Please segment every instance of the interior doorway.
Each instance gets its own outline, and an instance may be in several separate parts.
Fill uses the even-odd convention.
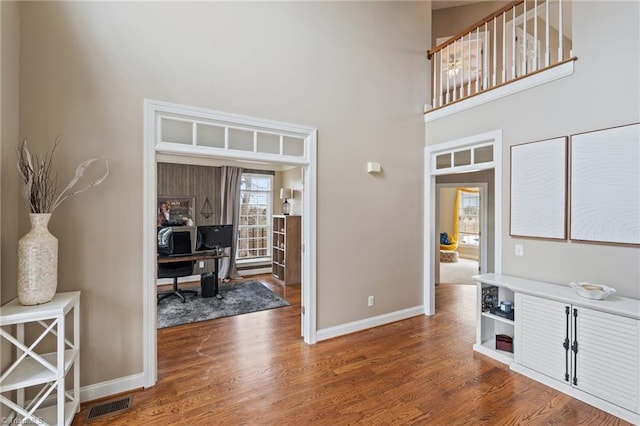
[[[474,285],[475,281],[471,277],[487,270],[487,252],[488,186],[489,182],[468,181],[470,176],[475,176],[479,179],[483,179],[482,174],[474,173],[461,175],[458,179],[455,175],[443,176],[441,180],[447,180],[466,179],[456,183],[436,183],[436,226],[439,238],[439,251],[435,252],[436,278],[436,284],[461,284]]]
[[[436,199],[437,195],[436,184],[437,179],[442,179],[446,176],[453,176],[461,182],[472,173],[490,173],[492,183],[487,185],[487,192],[493,201],[487,203],[487,229],[486,233],[487,249],[483,251],[486,255],[486,268],[483,272],[501,273],[502,269],[502,131],[497,130],[431,146],[425,147],[424,250],[424,273],[423,290],[425,315],[432,315],[436,313],[435,295],[436,275],[440,269],[435,257],[440,250],[440,242],[437,224]]]
[[[316,344],[316,240],[317,129],[306,126],[232,114],[200,108],[144,99],[143,207],[143,249],[143,387],[153,386],[157,380],[156,287],[156,221],[145,219],[156,217],[157,197],[156,167],[158,155],[174,155],[186,157],[216,159],[227,162],[274,164],[285,166],[298,166],[302,168],[302,183],[304,190],[302,205],[302,239],[305,243],[302,247],[302,286],[301,333],[306,344]]]

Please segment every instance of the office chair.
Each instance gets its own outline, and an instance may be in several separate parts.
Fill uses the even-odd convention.
[[[180,261],[182,262],[160,263],[157,264],[158,270],[158,278],[173,278],[173,287],[171,291],[158,294],[158,298],[157,303],[166,298],[171,296],[175,296],[181,299],[182,303],[185,303],[185,293],[197,294],[197,290],[180,290],[178,287],[178,278],[192,275],[193,271],[194,261]],[[192,254],[191,243],[191,233],[188,231],[182,231],[178,232],[173,232],[173,255],[188,254]]]

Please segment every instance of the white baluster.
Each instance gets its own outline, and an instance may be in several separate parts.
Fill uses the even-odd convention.
[[[471,61],[472,55],[472,34],[470,31],[468,34],[468,67],[468,79],[467,94],[470,95],[472,94],[471,84],[472,76],[472,65]],[[476,52],[475,51],[477,57],[477,50]]]
[[[558,64],[564,60],[564,55],[563,51],[564,47],[563,38],[564,38],[563,33],[563,4],[562,0],[559,0],[558,8],[560,9],[558,13],[559,17],[558,29],[559,37],[558,57],[557,62]]]
[[[451,44],[447,45],[447,52],[446,69],[444,73],[444,78],[446,78],[446,90],[445,103],[449,104],[450,100],[450,80],[449,76],[450,62],[450,48]]]
[[[507,12],[505,11],[502,15],[502,32],[503,36],[502,41],[502,61],[501,82],[505,83],[507,78],[506,71],[506,18]]]
[[[495,16],[493,19],[493,55],[492,78],[492,86],[496,86],[497,84],[497,29],[496,22],[497,20]]]
[[[534,0],[534,9],[533,7],[534,15],[534,39],[533,44],[534,42],[533,55],[533,71],[538,70],[538,54],[539,56],[538,47],[538,25],[537,0]]]
[[[476,66],[477,74],[475,84],[475,93],[479,92],[480,80],[483,76],[485,72],[484,69],[480,73],[480,49],[481,51],[480,44],[481,42],[479,34],[479,26],[476,30]],[[483,57],[486,53],[483,46],[482,48]]]
[[[517,42],[516,31],[516,6],[514,6],[512,13],[512,66],[511,79],[516,79],[516,46]]]
[[[439,84],[439,105],[442,106],[443,104],[443,80],[442,76],[443,72],[442,66],[443,62],[442,57],[444,51],[442,50],[441,50],[438,52],[440,56],[438,63],[438,68],[440,71],[438,76]]]
[[[433,67],[432,76],[431,81],[432,79],[432,102],[433,108],[435,108],[439,106],[437,103],[437,75],[436,70],[437,64],[436,66],[438,52],[436,52],[432,57]]]
[[[458,63],[457,58],[457,39],[453,44],[453,66],[452,70],[453,78],[453,100],[456,101],[457,99],[457,73],[458,69],[457,67]]]
[[[524,9],[523,10],[523,29],[522,52],[522,62],[521,75],[526,75],[528,71],[527,68],[527,48],[528,50],[527,43],[527,2],[528,1],[524,0],[523,5]]]
[[[483,44],[485,48],[485,52],[483,62],[483,66],[485,71],[483,79],[483,89],[488,89],[489,85],[489,64],[488,55],[486,49],[489,45],[488,38],[488,26],[485,21],[484,28],[484,37]]]
[[[546,0],[545,5],[545,19],[546,23],[545,30],[545,67],[548,67],[550,64],[550,43],[549,39],[550,35],[549,9],[549,0]]]

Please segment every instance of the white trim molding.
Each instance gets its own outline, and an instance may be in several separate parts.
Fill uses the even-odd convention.
[[[83,402],[91,401],[113,395],[130,391],[136,389],[144,388],[144,374],[142,373],[132,375],[99,383],[82,387],[80,389],[80,401]]]
[[[299,166],[304,169],[304,201],[302,215],[305,219],[303,230],[302,290],[303,296],[302,334],[306,344],[316,343],[316,186],[317,164],[317,128],[245,116],[195,107],[145,99],[143,103],[144,122],[142,222],[143,226],[143,350],[143,387],[153,386],[157,380],[156,293],[156,228],[155,217],[157,189],[156,180],[156,164],[158,156],[172,154],[185,158],[210,160],[223,159],[233,161],[246,161],[276,164],[282,167]],[[192,123],[191,143],[180,143],[162,140],[162,119]],[[224,128],[225,139],[224,144],[216,147],[198,145],[198,125]],[[230,129],[240,129],[254,133],[253,151],[246,151],[231,148],[229,141]],[[279,154],[261,152],[258,146],[260,134],[278,135],[280,145]],[[285,147],[290,138],[300,146],[290,154]]]
[[[494,186],[493,190],[494,198],[494,265],[488,265],[488,269],[492,267],[494,273],[501,273],[502,269],[502,139],[502,130],[493,131],[425,147],[424,160],[425,167],[424,174],[424,213],[423,280],[424,314],[429,315],[435,314],[435,254],[438,249],[439,239],[436,230],[436,176],[454,174],[491,169],[494,169]],[[468,150],[492,145],[493,161],[461,166],[452,166],[445,169],[436,169],[436,157],[444,153]],[[425,135],[425,143],[428,136],[428,130]]]
[[[348,334],[369,329],[424,314],[424,306],[417,306],[415,307],[409,308],[377,316],[335,326],[324,329],[318,330],[317,335],[317,340],[320,341],[342,336]]]

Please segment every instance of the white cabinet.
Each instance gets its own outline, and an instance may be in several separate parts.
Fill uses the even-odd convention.
[[[640,385],[640,320],[629,318],[579,306],[527,295],[516,294],[516,304],[519,308],[516,315],[517,333],[516,344],[517,348],[515,361],[523,366],[539,372],[589,394],[634,412],[640,411],[639,401]]]
[[[0,404],[9,408],[12,416],[6,421],[11,424],[32,423],[43,425],[69,425],[79,408],[79,353],[80,343],[79,314],[80,292],[57,293],[53,300],[45,304],[32,306],[23,306],[16,299],[0,307],[0,336],[15,348],[15,359],[7,368],[3,369],[0,378]],[[67,324],[67,317],[72,317],[71,324]],[[50,346],[53,350],[42,349]]]
[[[479,283],[478,298],[483,287],[494,286],[500,288],[500,299],[508,299],[511,291],[514,297],[513,309],[515,314],[512,324],[505,324],[513,328],[513,358],[492,348],[491,335],[504,330],[504,319],[497,319],[482,311],[482,303],[478,302],[479,309],[475,350],[506,363],[513,370],[635,424],[640,424],[640,300],[614,296],[604,300],[592,300],[579,297],[571,287],[497,274],[483,274],[474,277]]]

